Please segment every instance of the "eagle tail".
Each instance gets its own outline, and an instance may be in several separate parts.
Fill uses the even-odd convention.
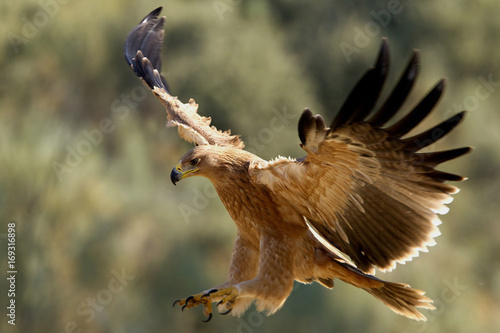
[[[381,301],[388,307],[395,312],[411,319],[417,320],[426,321],[426,317],[416,309],[421,308],[431,310],[435,309],[430,298],[426,297],[424,292],[420,290],[412,288],[408,285],[403,283],[397,283],[385,281],[364,272],[347,261],[328,251],[319,248],[316,253],[317,258],[325,264],[328,268],[325,277],[336,278],[366,291]]]
[[[397,283],[382,281],[383,283],[382,287],[370,288],[362,288],[366,291],[380,300],[393,311],[399,314],[415,320],[421,320],[426,321],[426,317],[415,308],[435,309],[430,298],[424,296],[425,292],[409,287],[409,285],[402,283]]]

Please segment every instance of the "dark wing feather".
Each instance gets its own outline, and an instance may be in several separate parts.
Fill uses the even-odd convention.
[[[124,45],[124,57],[136,75],[142,79],[153,91],[154,95],[160,100],[165,107],[168,115],[168,126],[178,126],[178,131],[181,138],[199,145],[213,145],[243,149],[244,145],[239,136],[231,135],[229,130],[223,132],[210,125],[211,121],[209,117],[200,116],[197,112],[198,106],[192,98],[188,103],[184,104],[171,95],[165,79],[161,73],[161,52],[164,36],[164,28],[165,17],[159,17],[162,7],[159,7],[146,16],[128,35]]]
[[[446,135],[461,122],[465,115],[465,111],[463,111],[446,120],[434,127],[417,135],[401,140],[404,145],[405,150],[412,151],[416,151],[424,148],[437,141]]]
[[[137,52],[140,50],[142,54],[146,56],[154,69],[157,69],[161,74],[161,50],[163,45],[164,35],[163,26],[164,28],[165,17],[158,17],[163,7],[158,7],[146,16],[128,35],[124,44],[124,55],[127,62],[132,68],[137,76],[144,78],[149,78],[138,68],[141,64],[136,60]],[[162,84],[166,91],[170,92],[168,86],[164,77],[160,74]],[[149,87],[153,89],[152,83],[145,80]]]
[[[433,109],[439,100],[441,96],[445,86],[445,81],[443,78],[414,109],[410,112],[402,119],[395,124],[385,130],[389,135],[393,137],[400,138],[407,133],[421,122]]]
[[[442,151],[427,153],[418,153],[414,154],[414,163],[419,164],[431,168],[433,168],[442,163],[456,158],[470,151],[470,147],[464,147],[450,150]]]
[[[371,117],[367,116],[376,103],[387,72],[388,63],[387,44],[384,39],[377,63],[361,79],[347,99],[329,129],[309,110],[305,110],[299,122],[299,136],[302,146],[308,153],[305,158],[298,160],[280,159],[255,166],[251,173],[258,181],[267,186],[281,200],[286,200],[331,244],[349,256],[359,268],[366,272],[371,272],[375,266],[385,270],[393,268],[397,262],[405,262],[434,243],[433,238],[440,233],[437,226],[440,222],[436,214],[445,213],[452,194],[458,190],[445,181],[463,181],[464,177],[433,169],[439,164],[456,158],[470,151],[470,146],[441,152],[418,152],[448,134],[465,117],[463,112],[420,134],[407,138],[401,138],[420,123],[432,110],[437,103],[443,91],[444,81],[440,81],[423,100],[404,117],[389,128],[382,128],[383,124],[391,120],[406,98],[415,80],[418,66],[417,51],[413,56],[399,82],[385,103]]]
[[[417,77],[419,69],[419,62],[418,51],[414,49],[413,55],[406,69],[395,88],[393,90],[389,97],[383,105],[368,121],[373,127],[381,127],[390,119],[395,115],[402,105],[410,92]]]
[[[303,113],[299,121],[298,126],[299,138],[303,145],[307,143],[309,149],[316,149],[318,144],[323,140],[327,132],[323,118],[319,115],[313,115],[311,111],[306,108]],[[311,148],[314,146],[316,148]]]
[[[375,66],[364,75],[351,92],[338,113],[330,128],[330,132],[333,132],[339,125],[352,123],[364,119],[372,110],[378,98],[385,80],[388,72],[389,60],[388,47],[386,39],[383,39],[381,50]]]

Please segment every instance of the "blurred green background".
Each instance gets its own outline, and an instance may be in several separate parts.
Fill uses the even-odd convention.
[[[495,0],[461,1],[301,1],[233,1],[43,0],[0,1],[0,272],[0,332],[41,332],[459,332],[490,332],[500,330],[500,211],[498,188],[500,177],[500,111],[500,39],[499,2]],[[192,178],[173,187],[169,179],[170,170],[191,145],[179,139],[175,129],[165,129],[165,109],[127,67],[122,55],[122,43],[129,32],[149,11],[162,4],[167,18],[162,68],[174,94],[185,102],[192,97],[200,104],[199,113],[211,116],[216,127],[239,133],[251,151],[267,159],[280,155],[302,156],[295,126],[305,106],[331,120],[355,82],[376,59],[381,37],[389,37],[392,65],[385,96],[403,71],[413,48],[421,49],[421,75],[404,109],[412,107],[441,77],[449,78],[446,95],[421,129],[430,126],[464,109],[470,110],[466,121],[433,149],[448,149],[472,144],[476,152],[441,167],[468,177],[440,226],[442,234],[431,251],[389,273],[376,275],[384,279],[409,283],[434,299],[437,310],[424,312],[429,322],[415,322],[397,315],[363,291],[339,282],[333,291],[315,285],[297,285],[282,310],[268,318],[251,308],[242,318],[215,315],[209,324],[202,323],[201,308],[183,312],[171,306],[173,301],[225,281],[236,229],[207,180]],[[15,221],[17,234],[16,327],[7,324],[7,223]]]

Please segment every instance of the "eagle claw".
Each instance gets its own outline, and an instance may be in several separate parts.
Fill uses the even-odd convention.
[[[218,289],[212,289],[208,291],[208,292],[201,296],[201,298],[210,297],[210,293],[211,294],[218,291]]]
[[[187,308],[188,309],[199,305],[203,305],[204,309],[203,310],[204,314],[208,317],[202,322],[207,322],[211,320],[212,316],[212,302],[218,301],[217,306],[224,304],[227,310],[219,314],[226,315],[230,313],[237,297],[238,297],[238,291],[236,287],[227,287],[229,288],[217,289],[212,289],[207,292],[192,295],[184,299],[174,301],[173,306],[178,305],[180,306],[182,311]]]
[[[232,308],[228,309],[228,310],[224,312],[220,312],[220,315],[225,315],[229,314],[232,310]]]
[[[204,322],[209,322],[210,321],[212,317],[212,313],[209,313],[207,319],[201,321]]]

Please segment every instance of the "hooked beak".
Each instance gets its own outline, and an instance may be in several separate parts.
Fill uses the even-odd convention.
[[[183,173],[182,175],[182,170],[178,164],[177,166],[172,169],[170,177],[171,181],[174,184],[172,185],[176,185],[176,183],[182,179]]]
[[[198,168],[188,170],[184,171],[182,170],[181,163],[179,163],[172,169],[170,177],[173,184],[176,185],[177,182],[186,177],[190,174],[198,170]]]

